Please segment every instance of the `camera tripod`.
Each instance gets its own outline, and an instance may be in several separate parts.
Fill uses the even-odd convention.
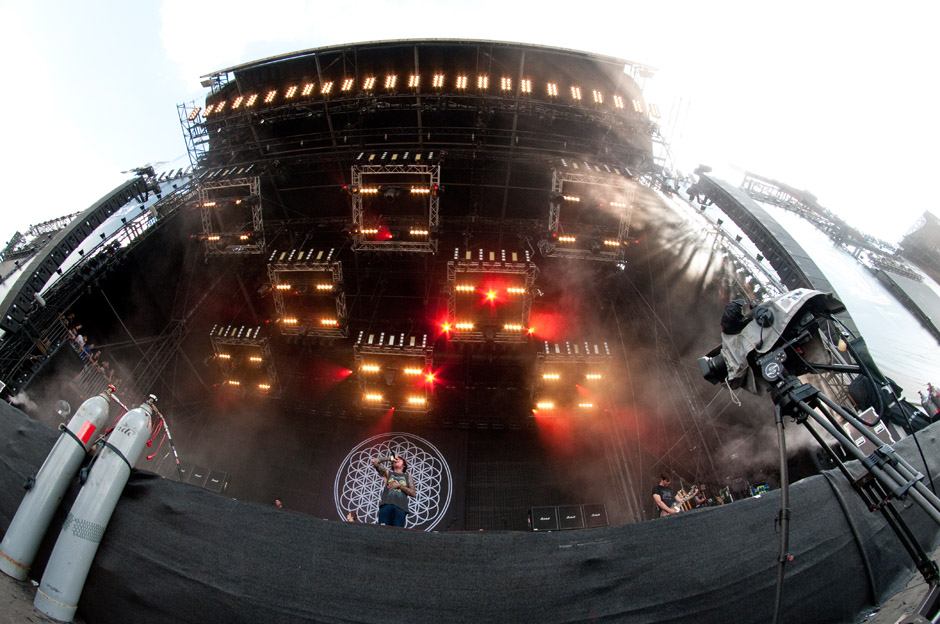
[[[773,621],[778,622],[785,564],[793,559],[789,553],[789,521],[790,517],[787,464],[783,416],[790,416],[807,429],[854,488],[870,511],[880,511],[888,524],[898,537],[930,588],[918,613],[929,622],[940,622],[940,570],[920,545],[890,499],[910,497],[940,526],[940,500],[922,481],[924,477],[889,445],[884,443],[855,415],[839,405],[813,385],[803,382],[786,371],[782,364],[786,357],[781,347],[765,355],[757,360],[763,378],[771,384],[771,394],[775,407],[775,418],[780,453],[781,507],[779,512],[780,536],[777,586]],[[820,426],[834,438],[846,453],[859,461],[866,471],[861,477],[854,477],[830,445],[825,442],[813,423]],[[874,452],[866,457],[835,417],[833,412],[849,423],[877,448]]]

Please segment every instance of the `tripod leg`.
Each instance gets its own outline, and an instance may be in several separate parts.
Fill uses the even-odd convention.
[[[780,535],[778,557],[778,569],[774,613],[774,624],[778,622],[782,601],[783,584],[784,580],[786,563],[792,560],[789,550],[789,522],[791,510],[789,508],[789,484],[786,445],[783,416],[782,411],[779,405],[775,405],[775,418],[778,440],[780,468],[781,498],[781,506],[778,517]]]

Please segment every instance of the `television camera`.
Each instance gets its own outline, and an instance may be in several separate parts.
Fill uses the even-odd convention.
[[[940,622],[940,570],[924,551],[891,500],[910,498],[940,525],[940,500],[923,482],[924,476],[869,429],[885,416],[911,434],[928,423],[919,410],[900,398],[900,388],[879,371],[860,336],[849,340],[849,333],[834,316],[846,308],[833,294],[807,289],[797,289],[752,305],[743,299],[729,302],[722,317],[722,343],[697,361],[705,379],[714,384],[725,383],[731,388],[743,388],[757,396],[769,392],[774,402],[778,438],[781,484],[780,535],[775,623],[779,615],[785,564],[791,559],[788,549],[789,523],[787,462],[783,417],[787,415],[804,425],[872,511],[880,510],[930,587],[918,613],[929,622]],[[799,376],[827,371],[854,377],[847,391],[864,414],[875,414],[875,421],[865,420],[853,409],[841,405]],[[852,474],[815,426],[823,428],[840,446],[844,454],[858,460],[867,472],[859,477]],[[875,451],[867,457],[844,428],[847,422],[875,446]],[[838,341],[831,339],[837,330]]]

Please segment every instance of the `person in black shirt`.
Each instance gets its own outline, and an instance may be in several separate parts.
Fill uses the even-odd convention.
[[[409,497],[414,497],[416,492],[411,474],[407,472],[407,463],[405,459],[399,456],[393,455],[387,458],[373,457],[372,464],[385,481],[385,486],[381,496],[378,514],[378,523],[391,526],[404,527],[406,516],[409,511]],[[381,462],[391,462],[391,470],[385,466]]]
[[[654,501],[660,512],[660,518],[667,515],[679,513],[680,509],[673,507],[675,500],[674,494],[670,488],[671,478],[668,473],[662,473],[660,483],[653,488],[652,492]]]

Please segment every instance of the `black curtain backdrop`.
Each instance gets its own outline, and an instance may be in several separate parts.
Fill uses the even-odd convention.
[[[232,499],[141,471],[134,471],[102,541],[79,604],[79,615],[91,624],[111,622],[485,622],[613,620],[627,622],[766,622],[771,619],[776,575],[778,490],[757,498],[637,524],[576,531],[541,533],[499,531],[429,532],[342,523]],[[901,573],[912,568],[908,557],[880,516],[868,512],[840,473],[827,473],[802,480],[792,487],[791,553],[784,591],[783,622],[844,622],[893,591]],[[0,526],[5,532],[21,499],[23,481],[39,468],[57,433],[0,402]],[[903,515],[925,547],[930,547],[939,531],[918,506],[900,500]],[[38,581],[67,509],[78,490],[73,485],[48,534],[32,574]],[[936,425],[920,434],[921,443],[932,467],[940,463]],[[921,465],[908,438],[895,447],[917,467]]]

